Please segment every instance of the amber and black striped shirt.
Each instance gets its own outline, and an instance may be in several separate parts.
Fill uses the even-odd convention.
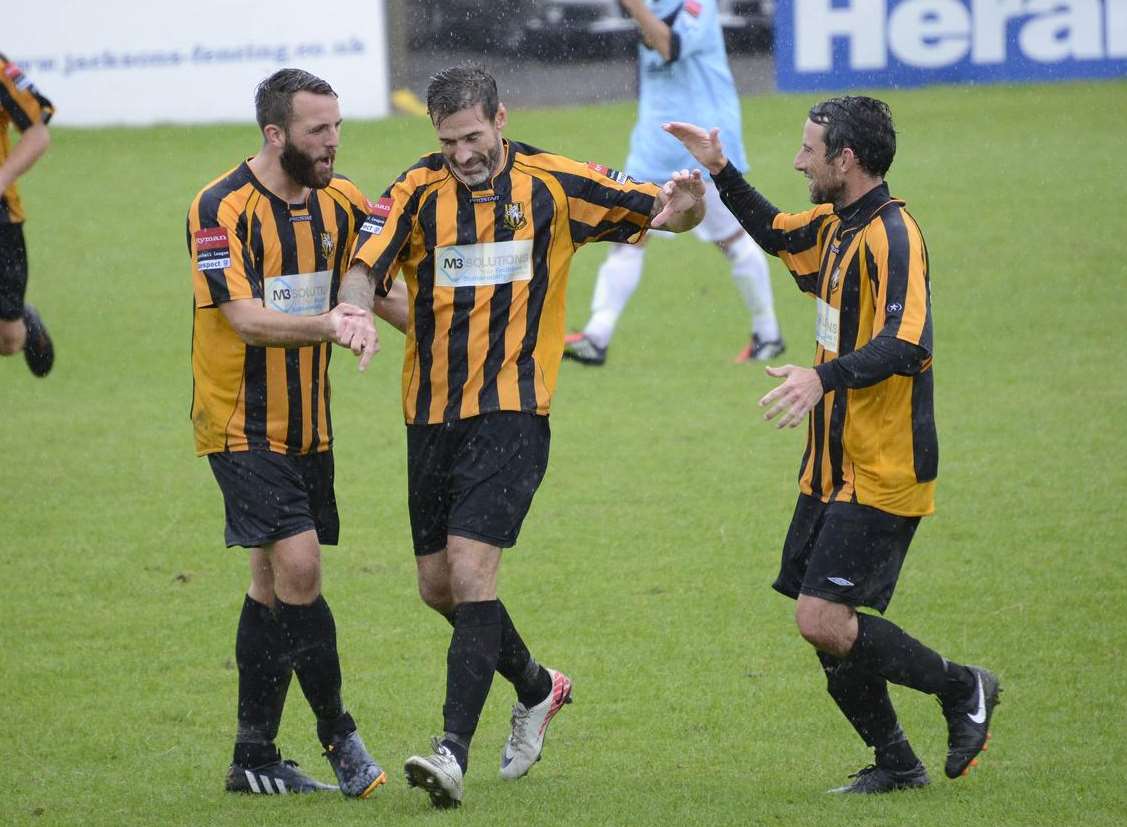
[[[263,187],[245,162],[208,185],[195,197],[187,217],[187,241],[192,263],[195,302],[192,349],[194,387],[191,411],[197,454],[258,449],[282,453],[304,453],[329,450],[332,440],[328,367],[333,346],[329,342],[299,348],[263,347],[247,345],[230,325],[218,306],[230,300],[253,299],[282,312],[307,315],[328,311],[336,302],[337,289],[360,225],[367,214],[367,201],[350,180],[337,175],[325,189],[313,190],[305,204],[289,204]]]
[[[479,190],[470,190],[450,173],[440,152],[424,156],[386,191],[361,229],[353,259],[368,265],[380,292],[386,294],[398,272],[406,279],[409,313],[402,383],[404,416],[408,424],[432,424],[457,420],[497,410],[548,414],[563,351],[566,285],[571,257],[580,246],[591,241],[637,242],[648,226],[658,187],[632,180],[601,165],[582,163],[508,140],[503,168]]]
[[[55,112],[51,102],[41,94],[24,72],[15,64],[10,62],[0,53],[0,165],[6,161],[10,153],[9,126],[14,125],[21,133],[37,123],[47,124]],[[0,194],[0,223],[21,223],[26,217],[14,182]]]
[[[938,448],[934,417],[932,354],[932,321],[928,254],[921,230],[901,200],[892,197],[883,183],[838,214],[828,203],[797,214],[778,213],[730,167],[715,178],[723,199],[764,250],[778,256],[790,270],[799,288],[817,302],[815,366],[855,352],[880,335],[917,346],[925,357],[909,371],[899,372],[868,386],[828,391],[809,416],[807,444],[800,473],[800,491],[826,501],[851,501],[903,516],[925,515],[934,512],[934,490],[938,467]]]

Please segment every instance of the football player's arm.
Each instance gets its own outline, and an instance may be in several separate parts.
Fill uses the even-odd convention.
[[[366,354],[374,355],[378,350],[378,338],[369,312],[362,307],[346,303],[340,303],[327,313],[308,316],[292,315],[264,307],[259,299],[249,298],[224,302],[218,306],[231,326],[246,344],[259,347],[300,347],[330,341],[353,350],[357,355]]]
[[[47,124],[39,121],[24,130],[9,155],[0,166],[0,191],[5,190],[33,165],[46,151],[50,143],[50,134]]]
[[[402,333],[406,332],[408,316],[408,301],[406,285],[401,279],[397,279],[392,285],[386,296],[375,296],[372,305],[374,313]]]

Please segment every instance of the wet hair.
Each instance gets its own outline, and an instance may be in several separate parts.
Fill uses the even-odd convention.
[[[499,106],[497,86],[494,77],[488,73],[482,65],[474,63],[464,63],[437,72],[430,79],[427,89],[427,110],[433,124],[437,126],[446,118],[458,112],[481,104],[486,120],[493,121]]]
[[[315,94],[337,96],[328,82],[304,70],[293,68],[283,68],[261,82],[256,88],[255,97],[256,118],[261,130],[271,123],[286,130],[292,117],[293,109],[293,97],[297,92],[304,91]]]
[[[809,112],[810,122],[825,126],[826,160],[836,158],[846,146],[852,150],[860,166],[872,175],[882,177],[886,174],[893,160],[896,148],[896,134],[890,109],[883,101],[864,96],[844,96],[829,99],[815,105]]]

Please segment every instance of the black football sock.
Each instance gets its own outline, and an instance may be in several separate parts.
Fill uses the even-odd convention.
[[[944,698],[965,696],[973,684],[973,677],[965,667],[947,660],[888,620],[874,615],[858,613],[858,636],[846,659],[895,683]]]
[[[280,629],[269,607],[254,600],[248,594],[244,601],[236,636],[236,661],[238,672],[238,727],[233,763],[245,767],[257,767],[279,759],[275,742],[292,673],[292,669]]]
[[[501,608],[502,636],[497,671],[514,685],[520,702],[527,707],[535,706],[543,701],[551,693],[552,683],[551,675],[534,660],[512,622],[502,602],[498,600]],[[454,622],[454,613],[443,613],[443,617],[453,626]]]
[[[501,644],[502,626],[500,604],[497,600],[462,603],[454,610],[454,628],[447,656],[447,687],[444,708],[444,731],[457,742],[465,745],[467,752],[491,686],[493,674],[497,667]]]
[[[867,671],[850,659],[842,660],[818,651],[818,656],[827,679],[827,690],[843,714],[867,745],[875,750],[877,764],[890,770],[901,771],[914,768],[919,762],[900,726],[888,693],[886,680],[878,675]]]
[[[500,609],[502,629],[501,642],[497,670],[504,678],[514,685],[520,703],[527,707],[536,706],[551,694],[552,684],[551,674],[534,660],[513,623],[503,603],[498,599]]]
[[[342,719],[344,712],[341,696],[342,679],[336,641],[335,623],[329,605],[321,595],[310,605],[292,605],[276,599],[278,621],[288,645],[292,664],[304,694],[318,721],[319,729],[335,729],[334,724]]]

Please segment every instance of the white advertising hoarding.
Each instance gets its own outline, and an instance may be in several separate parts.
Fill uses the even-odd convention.
[[[380,118],[390,112],[385,0],[194,0],[188,3],[165,0],[40,0],[34,3],[15,3],[4,11],[0,39],[0,52],[19,65],[57,108],[56,125],[86,125],[225,122],[254,121],[253,91],[257,82],[285,65],[303,68],[327,80],[339,94],[344,118]]]

